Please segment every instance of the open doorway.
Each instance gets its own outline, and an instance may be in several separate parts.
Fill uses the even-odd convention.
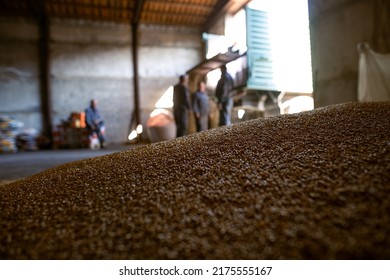
[[[245,75],[237,75],[241,62],[234,61],[227,64],[228,71],[234,76],[238,76],[242,79],[237,83],[245,84],[240,88],[245,88],[246,93],[250,93],[240,100],[243,106],[255,104],[259,110],[266,110],[265,115],[293,113],[314,109],[312,78],[309,22],[307,0],[252,0],[246,7],[234,15],[227,16],[225,20],[225,36],[207,36],[207,57],[212,57],[217,51],[226,50],[236,51],[240,54],[245,54]],[[208,73],[207,78],[208,82],[211,86],[215,85],[219,75],[219,68]],[[235,108],[239,111],[238,120],[244,120],[242,110]],[[245,77],[244,82],[241,77]]]

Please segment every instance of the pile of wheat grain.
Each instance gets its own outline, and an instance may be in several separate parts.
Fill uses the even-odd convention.
[[[0,259],[259,259],[349,259],[390,258],[390,103],[352,103],[323,108],[304,113],[259,119],[110,155],[66,164],[0,188]]]

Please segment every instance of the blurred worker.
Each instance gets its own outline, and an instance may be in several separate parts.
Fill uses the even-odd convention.
[[[231,112],[233,105],[233,99],[231,93],[233,89],[234,85],[233,79],[229,73],[228,73],[225,65],[220,67],[221,73],[221,77],[217,84],[216,91],[216,95],[218,102],[218,106],[220,114],[219,121],[219,126],[227,125],[231,125]]]
[[[197,132],[203,131],[208,129],[208,115],[209,111],[208,106],[208,96],[206,90],[206,84],[202,81],[201,80],[198,84],[198,89],[193,98],[193,109],[195,117],[196,125]]]
[[[179,79],[179,83],[174,86],[173,96],[173,100],[174,106],[173,105],[174,116],[177,128],[176,137],[180,137],[187,134],[188,122],[188,112],[190,108],[189,92],[187,86],[187,76],[181,75]]]
[[[92,99],[90,102],[90,106],[85,110],[86,124],[87,127],[90,131],[90,137],[93,137],[95,133],[96,134],[99,140],[101,148],[105,148],[105,140],[104,136],[105,132],[104,122],[97,107],[97,103],[98,103],[96,99]]]

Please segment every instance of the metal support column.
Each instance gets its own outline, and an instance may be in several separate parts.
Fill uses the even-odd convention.
[[[139,84],[138,61],[138,29],[142,11],[144,3],[144,0],[139,0],[141,1],[137,1],[137,4],[135,8],[135,13],[134,18],[131,23],[132,39],[132,49],[133,71],[133,81],[134,103],[134,110],[130,122],[130,129],[129,140],[135,140],[131,135],[135,132],[137,128],[141,123],[140,109],[139,92]],[[138,140],[139,136],[138,134],[135,139]]]
[[[133,23],[132,26],[132,43],[133,41],[132,48],[133,70],[134,75],[133,79],[134,97],[134,114],[131,126],[134,125],[136,126],[141,123],[140,111],[139,96],[139,84],[138,63],[138,23]]]
[[[40,35],[39,42],[39,71],[40,91],[41,103],[42,121],[43,133],[50,141],[52,144],[52,101],[50,87],[50,52],[49,45],[50,35],[49,33],[50,23],[46,15],[41,15],[39,19],[39,31]]]

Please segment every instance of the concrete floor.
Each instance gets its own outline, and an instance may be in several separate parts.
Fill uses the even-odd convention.
[[[4,185],[13,181],[27,177],[56,166],[69,162],[113,153],[138,147],[142,144],[137,144],[135,145],[112,145],[105,149],[96,150],[84,149],[47,150],[37,151],[21,152],[10,154],[0,154],[0,185]]]

